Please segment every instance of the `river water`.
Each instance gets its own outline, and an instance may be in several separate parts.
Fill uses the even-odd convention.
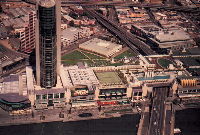
[[[0,135],[136,135],[137,131],[137,126],[139,122],[140,116],[138,115],[124,115],[124,116],[117,118],[102,119],[94,120],[88,120],[80,121],[68,122],[62,123],[64,122],[55,122],[36,124],[31,124],[14,126],[0,127]]]
[[[185,109],[187,110],[176,111],[176,114],[175,119],[176,119],[175,123],[175,127],[181,129],[182,133],[179,135],[200,135],[200,109]]]

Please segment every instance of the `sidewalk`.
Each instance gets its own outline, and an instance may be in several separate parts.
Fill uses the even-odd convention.
[[[102,110],[99,112],[98,108],[93,108],[81,109],[75,108],[77,109],[73,109],[69,115],[66,110],[60,111],[62,110],[60,109],[53,109],[37,111],[34,111],[34,117],[30,114],[13,115],[9,115],[9,113],[4,111],[5,110],[0,109],[0,126],[18,125],[25,124],[41,123],[46,122],[50,122],[61,121],[65,122],[70,121],[78,121],[83,120],[98,119],[114,117],[119,117],[122,115],[118,113],[114,113],[109,115],[103,115],[104,111],[108,111],[106,110]],[[93,115],[90,117],[79,117],[78,115],[83,113],[90,113]],[[59,115],[61,111],[62,113],[63,115],[64,113],[64,118],[60,118]],[[45,119],[43,120],[42,121],[40,116],[45,116]],[[130,114],[135,114],[136,112],[133,108],[133,112]],[[131,113],[126,113],[129,114]]]

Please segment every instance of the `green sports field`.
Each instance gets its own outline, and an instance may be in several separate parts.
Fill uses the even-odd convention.
[[[95,73],[97,77],[101,83],[106,84],[116,83],[117,84],[122,82],[120,78],[117,73],[118,72],[97,72]]]

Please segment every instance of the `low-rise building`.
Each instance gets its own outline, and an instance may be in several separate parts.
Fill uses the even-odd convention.
[[[95,39],[92,39],[79,45],[79,48],[85,50],[92,52],[108,57],[110,57],[121,50],[122,49],[122,45],[117,44],[115,43],[109,42],[111,41],[105,41],[97,38],[93,38]]]
[[[161,29],[158,27],[154,25],[149,26],[137,25],[132,25],[131,30],[131,32],[143,38],[147,39],[148,44],[150,44],[155,50],[166,53],[167,52],[163,50],[182,50],[185,48],[191,48],[195,46],[196,45],[193,39],[191,39],[191,38],[188,33],[187,33],[183,30],[179,28],[172,28],[165,30],[167,29]]]
[[[43,109],[51,107],[56,108],[60,108],[65,107],[66,99],[66,92],[65,88],[53,88],[55,89],[51,89],[45,90],[47,89],[41,90],[39,90],[35,91],[35,100],[34,105],[36,109]]]
[[[4,26],[3,26],[1,27],[0,28],[0,40],[8,38],[9,34],[9,30]]]
[[[179,97],[182,101],[182,102],[188,104],[186,103],[191,103],[197,101],[199,102],[200,100],[199,101],[200,95],[200,77],[198,76],[187,76],[183,77],[178,77],[177,80],[178,84],[177,93]]]
[[[10,19],[9,18],[9,16],[4,13],[1,13],[0,16],[0,20]]]
[[[11,16],[10,17],[10,18],[2,21],[5,26],[10,26],[14,29],[14,33],[18,35],[21,42],[20,46],[19,51],[26,53],[31,53],[32,51],[35,47],[35,24],[36,14],[34,9],[29,7],[23,7],[19,8],[12,8],[5,10],[5,13]]]
[[[118,9],[117,7],[116,11],[118,15],[119,22],[122,24],[126,24],[131,23],[138,21],[143,21],[147,19],[148,17],[148,16],[143,10],[139,10],[139,9],[134,10],[134,12],[129,9],[131,8],[120,8]]]
[[[155,35],[155,40],[152,40],[155,42],[160,45],[158,46],[161,48],[174,48],[172,49],[185,48],[192,47],[194,44],[194,42],[188,34],[182,30],[172,30],[168,31],[164,31],[158,32],[159,33]]]
[[[93,70],[89,68],[81,68],[77,66],[73,66],[69,67],[63,67],[64,71],[63,70],[64,75],[61,75],[61,77],[64,81],[62,82],[69,85],[65,85],[67,86],[71,93],[71,99],[72,107],[82,106],[86,106],[95,105],[95,93],[99,84],[99,82]]]
[[[5,47],[1,45],[0,46],[0,78],[4,76],[8,75],[18,70],[18,69],[25,68],[28,62],[28,55],[23,54],[18,52],[16,52]]]
[[[20,45],[21,43],[20,39],[16,38],[9,38],[9,43],[13,50],[17,50],[16,51],[20,49]]]
[[[72,84],[75,85],[98,85],[99,83],[99,82],[92,69],[88,68],[84,69],[69,69],[68,72],[70,77],[72,81]]]
[[[132,100],[133,102],[137,102],[141,100],[151,96],[154,87],[158,87],[171,86],[173,83],[173,79],[174,79],[173,75],[175,74],[171,73],[164,73],[164,74],[160,72],[155,73],[152,71],[144,71],[135,73],[128,71],[130,72],[127,78],[130,78],[130,81],[129,86],[132,90]]]
[[[0,107],[7,111],[13,111],[17,110],[26,109],[30,107],[31,106],[30,101],[27,94],[26,76],[26,74],[22,74],[18,75],[14,74],[12,74],[6,77],[2,78],[1,77],[0,84]]]
[[[83,26],[90,26],[95,25],[95,22],[97,22],[93,19],[85,18],[87,17],[80,19],[75,19],[71,17],[68,15],[63,15],[62,18],[63,16],[63,20],[65,20],[68,25]]]
[[[94,106],[96,105],[95,96],[96,87],[93,85],[75,85],[71,90],[71,99],[72,107],[85,106]]]
[[[105,72],[99,71],[100,72],[95,72],[96,75],[100,83],[100,84],[96,93],[96,99],[99,101],[97,102],[99,106],[109,105],[113,105],[123,103],[129,103],[129,99],[130,97],[128,95],[129,89],[127,89],[127,83],[126,79],[121,72],[109,71]]]
[[[88,37],[96,32],[92,29],[84,27],[79,28],[69,27],[71,28],[64,29],[62,30],[61,37],[61,42],[63,47],[64,47],[68,46],[72,44],[79,39],[83,38]]]

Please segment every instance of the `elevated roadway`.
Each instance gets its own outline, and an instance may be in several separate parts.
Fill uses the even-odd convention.
[[[167,96],[167,95],[169,88],[167,87],[157,87],[159,88],[154,88],[153,95],[154,95],[153,98],[152,108],[151,112],[149,128],[148,135],[164,135],[164,128],[165,112],[165,103],[164,103]]]
[[[161,86],[156,86],[153,88],[152,97],[152,103],[148,106],[144,107],[147,108],[149,107],[149,110],[146,110],[146,108],[142,114],[142,118],[141,118],[138,130],[138,135],[173,135],[174,133],[174,112],[173,107],[171,102],[167,100],[170,92],[170,85],[166,86],[167,85],[159,85]]]
[[[111,32],[121,40],[137,55],[143,54],[144,55],[156,55],[156,53],[147,45],[143,42],[138,39],[132,34],[128,32],[127,31],[127,30],[120,26],[121,25],[108,19],[102,15],[98,13],[94,10],[88,9],[89,8],[84,8],[84,10],[88,12],[88,14],[95,18],[98,22]]]

